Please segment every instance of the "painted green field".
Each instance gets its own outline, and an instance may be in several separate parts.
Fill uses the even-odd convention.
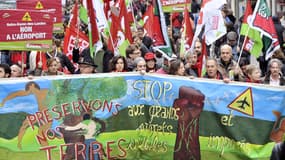
[[[103,133],[97,137],[98,141],[103,144],[104,150],[112,149],[110,156],[115,157],[126,154],[124,159],[135,160],[133,159],[144,160],[169,160],[173,159],[173,151],[176,135],[172,133],[155,133],[148,131],[117,131],[119,132]],[[207,137],[200,137],[201,155],[202,159],[208,160],[210,156],[212,160],[218,159],[237,160],[255,159],[262,160],[269,159],[270,153],[274,143],[269,143],[266,145],[258,145],[236,142],[224,137],[215,137],[211,138]],[[17,137],[10,140],[0,139],[0,160],[21,160],[25,159],[34,160],[47,160],[45,151],[39,151],[39,146],[35,138],[37,130],[31,131],[33,130],[28,129],[23,139],[22,146],[22,150],[17,149]],[[60,160],[59,148],[52,150],[52,160]],[[62,139],[57,139],[49,141],[49,145],[54,145],[58,146],[64,143]]]

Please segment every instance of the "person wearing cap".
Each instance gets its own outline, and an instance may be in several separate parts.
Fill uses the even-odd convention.
[[[144,58],[146,62],[146,72],[152,72],[150,73],[156,72],[157,68],[156,65],[156,61],[154,53],[150,52],[149,52],[145,54]]]
[[[91,58],[90,56],[90,58],[86,57],[81,57],[78,62],[79,66],[79,68],[76,72],[76,74],[89,74],[96,73],[96,68],[97,66]]]

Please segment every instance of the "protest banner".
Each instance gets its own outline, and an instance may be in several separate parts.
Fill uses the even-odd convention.
[[[213,160],[224,159],[238,160],[243,159],[269,159],[274,143],[281,141],[284,134],[284,121],[285,96],[284,87],[271,87],[267,85],[255,85],[247,83],[233,83],[227,84],[221,81],[213,81],[205,79],[190,79],[185,77],[151,74],[142,75],[135,73],[111,74],[96,74],[85,76],[48,77],[30,80],[24,79],[6,81],[0,81],[0,118],[1,122],[0,131],[0,153],[3,159],[27,159],[31,160],[72,159],[83,159],[87,156],[91,159],[98,155],[102,159],[153,159],[157,160],[188,159],[209,159]],[[90,153],[86,154],[89,145]]]
[[[53,18],[53,32],[56,33],[63,33],[64,30],[62,20],[63,20],[62,7],[62,1],[60,0],[18,0],[16,1],[17,9],[25,9],[32,10],[47,11],[52,12],[54,13]]]
[[[187,8],[190,8],[191,3],[190,2],[192,1],[188,0],[161,0],[162,7],[164,12],[183,12],[186,5]]]
[[[52,17],[50,13],[46,12],[26,10],[0,10],[0,22],[1,20],[0,26],[1,30],[0,39],[0,50],[37,50],[46,51],[51,49],[52,41]]]

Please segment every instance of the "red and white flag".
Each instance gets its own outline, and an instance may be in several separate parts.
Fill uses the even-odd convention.
[[[221,37],[227,33],[226,27],[224,23],[224,19],[221,12],[220,8],[225,4],[228,2],[225,0],[204,0],[202,4],[202,5],[197,24],[196,29],[194,36],[194,40],[191,46],[192,49],[194,46],[194,42],[198,37],[201,33],[201,32],[204,27],[204,32],[203,34],[205,37],[206,44],[209,45],[211,44]]]
[[[130,21],[129,23],[128,16],[125,1],[123,0],[118,0],[116,4],[112,7],[111,8],[111,20],[110,35],[108,43],[108,48],[116,54],[120,54],[119,52],[119,48],[124,44],[125,40],[128,40],[129,43],[132,43],[132,35],[130,25]]]
[[[252,22],[250,25],[255,29],[256,29],[261,32],[262,36],[263,45],[263,49],[265,53],[265,59],[267,60],[273,55],[274,51],[278,50],[280,47],[280,46],[276,32],[273,22],[270,9],[269,8],[266,2],[266,0],[258,0],[255,7],[252,17]]]
[[[76,43],[78,43],[79,51],[81,52],[83,49],[88,47],[89,45],[88,36],[79,30],[80,23],[79,18],[78,9],[78,5],[79,4],[75,3],[72,13],[69,25],[66,29],[65,31],[64,44],[63,52],[68,56],[71,61],[72,59],[72,54],[73,48],[74,48]]]
[[[153,43],[154,49],[162,53],[165,57],[169,59],[173,56],[173,52],[171,48],[169,39],[167,31],[167,28],[164,15],[162,8],[162,6],[160,0],[153,0],[152,3],[148,7],[144,15],[143,14],[144,26],[145,34],[153,39]]]
[[[193,29],[190,18],[188,9],[185,5],[184,12],[184,19],[182,23],[182,27],[181,29],[182,35],[181,44],[180,53],[180,57],[184,56],[187,52],[189,50],[190,50],[193,39],[194,33],[193,34]]]

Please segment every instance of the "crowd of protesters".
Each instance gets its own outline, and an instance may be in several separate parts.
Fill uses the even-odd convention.
[[[43,76],[73,74],[107,73],[110,72],[132,72],[168,74],[173,75],[195,77],[224,80],[224,82],[236,81],[254,83],[262,83],[277,86],[285,85],[284,75],[285,71],[284,41],[285,29],[281,22],[284,17],[281,13],[273,17],[274,26],[276,30],[281,48],[275,52],[269,60],[265,60],[264,55],[257,58],[251,58],[251,55],[245,51],[240,52],[241,44],[238,44],[239,38],[239,34],[241,19],[237,19],[233,14],[229,6],[225,5],[222,10],[228,33],[218,40],[212,45],[204,48],[207,52],[207,59],[205,65],[205,72],[200,76],[201,70],[198,64],[202,63],[199,58],[202,54],[203,46],[201,40],[196,40],[193,51],[185,53],[183,57],[180,56],[181,30],[183,18],[182,13],[165,14],[168,32],[173,52],[173,57],[167,57],[160,51],[154,49],[152,38],[144,34],[144,28],[138,24],[132,34],[134,42],[127,47],[125,51],[125,56],[115,55],[107,49],[106,41],[101,51],[96,54],[101,54],[100,58],[95,60],[90,54],[89,48],[84,49],[81,53],[75,45],[72,58],[68,57],[63,51],[63,42],[64,34],[55,34],[53,40],[52,51],[48,52],[40,52],[34,51],[30,52],[22,51],[0,51],[0,78],[6,78],[30,76]],[[133,7],[135,19],[139,21],[144,13],[149,1],[133,1]],[[194,27],[197,23],[197,18],[200,8],[200,4],[193,0],[192,12],[189,13]],[[69,1],[66,5],[64,15],[65,18],[64,25],[68,23],[73,2]]]

